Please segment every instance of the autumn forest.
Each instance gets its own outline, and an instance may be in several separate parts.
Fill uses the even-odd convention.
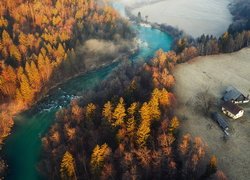
[[[118,35],[122,38],[129,36],[129,29],[126,24],[113,9],[107,6],[100,8],[93,0],[87,1],[84,0],[80,1],[53,1],[49,0],[45,1],[13,1],[5,0],[0,2],[0,32],[1,36],[0,41],[0,106],[10,112],[1,112],[1,122],[0,142],[9,132],[9,128],[13,123],[11,119],[7,114],[19,111],[26,108],[40,98],[42,93],[45,92],[57,82],[63,80],[77,71],[82,71],[85,67],[80,63],[81,59],[76,58],[77,54],[76,49],[82,43],[92,36],[104,39],[115,39]]]
[[[224,173],[217,170],[217,160],[215,156],[209,157],[206,156],[206,144],[200,137],[192,137],[188,134],[184,135],[179,142],[178,137],[178,128],[180,125],[180,120],[174,114],[174,109],[176,105],[176,99],[174,95],[171,91],[174,85],[174,79],[171,72],[175,65],[177,60],[177,55],[173,52],[168,52],[158,51],[153,59],[142,67],[129,64],[127,65],[122,65],[115,75],[119,79],[125,78],[128,84],[125,89],[121,89],[125,82],[121,80],[115,84],[119,84],[119,91],[113,85],[112,79],[105,82],[100,87],[102,96],[107,98],[100,98],[99,93],[95,91],[92,98],[83,98],[78,101],[72,101],[69,108],[60,110],[56,116],[56,122],[51,128],[48,134],[42,140],[44,150],[43,159],[39,166],[44,174],[49,174],[50,179],[56,179],[60,178],[65,179],[189,179],[202,177],[206,178],[213,174],[218,173],[214,176],[225,177]],[[133,76],[126,75],[129,70]]]
[[[216,154],[207,153],[209,147],[201,137],[195,137],[190,134],[181,132],[182,123],[185,119],[176,115],[176,109],[178,102],[174,89],[176,82],[173,72],[177,65],[188,61],[198,56],[202,56],[234,52],[250,45],[250,39],[249,22],[244,22],[244,28],[237,27],[232,24],[227,32],[218,37],[203,35],[198,38],[192,38],[176,28],[165,25],[152,25],[151,29],[170,37],[171,50],[167,51],[160,49],[146,57],[130,60],[140,53],[142,44],[150,49],[150,43],[139,44],[135,39],[139,36],[136,27],[148,21],[134,16],[125,19],[108,1],[102,0],[0,0],[0,150],[5,146],[5,141],[11,133],[15,133],[15,119],[21,112],[25,112],[40,103],[45,97],[49,97],[48,93],[74,77],[104,67],[114,64],[114,59],[119,59],[118,65],[102,80],[94,87],[77,93],[77,98],[72,98],[67,106],[58,106],[54,116],[49,116],[53,123],[46,129],[46,133],[38,133],[40,146],[39,159],[35,167],[40,176],[44,179],[121,179],[125,180],[134,179],[209,179],[226,180],[227,176],[218,166]],[[0,153],[0,179],[8,178],[12,167],[8,165],[8,159]],[[94,51],[99,48],[103,51],[100,55]]]

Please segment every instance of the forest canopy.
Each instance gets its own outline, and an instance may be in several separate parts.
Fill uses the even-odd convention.
[[[85,60],[86,49],[84,52],[80,48],[85,48],[84,43],[90,39],[106,43],[108,42],[114,46],[124,39],[130,39],[134,36],[128,22],[122,19],[117,12],[103,1],[87,0],[44,0],[40,1],[34,0],[1,0],[0,3],[0,110],[1,116],[5,116],[1,122],[2,130],[0,132],[0,141],[9,134],[10,128],[13,124],[11,115],[29,107],[47,93],[50,88],[64,80],[77,74],[88,70],[90,65]],[[120,45],[117,51],[121,49],[127,51]]]
[[[116,71],[96,89],[90,93],[85,93],[80,99],[72,101],[70,107],[64,108],[57,112],[55,123],[50,129],[46,136],[42,138],[43,148],[42,160],[39,167],[42,173],[50,179],[56,179],[60,178],[71,179],[197,179],[210,177],[213,173],[217,178],[217,159],[213,155],[210,160],[206,153],[208,147],[204,141],[199,137],[192,137],[188,134],[181,137],[178,129],[181,125],[181,120],[174,115],[174,109],[176,105],[176,99],[172,91],[175,82],[172,72],[178,58],[176,54],[171,51],[166,53],[159,49],[151,60],[143,65],[136,65],[130,62],[120,65]]]
[[[17,101],[21,107],[33,102],[37,95],[56,75],[60,74],[60,66],[76,53],[74,49],[90,37],[94,38],[107,39],[111,40],[117,38],[117,34],[122,38],[128,37],[130,33],[127,23],[121,19],[116,11],[103,3],[102,5],[97,4],[95,0],[72,0],[68,1],[58,0],[30,1],[24,0],[14,1],[4,0],[0,2],[0,95],[0,100],[1,104],[8,101]]]

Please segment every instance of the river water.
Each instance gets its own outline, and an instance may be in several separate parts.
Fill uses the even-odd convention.
[[[48,93],[47,97],[42,100],[36,105],[29,110],[18,115],[15,119],[15,125],[10,136],[6,139],[2,154],[4,158],[8,161],[9,167],[7,179],[16,180],[31,180],[42,179],[37,169],[38,164],[41,151],[41,137],[46,133],[53,121],[57,110],[68,105],[73,98],[77,98],[77,94],[93,88],[103,80],[116,68],[119,63],[113,63],[112,65],[78,76],[53,89]],[[161,48],[165,51],[169,50],[172,42],[172,37],[165,33],[159,30],[148,27],[133,25],[133,27],[138,32],[137,36],[139,48],[139,51],[131,57],[131,60],[135,61],[139,59],[146,59],[153,56],[156,50]],[[121,6],[115,6],[120,12],[124,12]]]

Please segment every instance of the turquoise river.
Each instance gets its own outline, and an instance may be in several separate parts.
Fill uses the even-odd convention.
[[[43,99],[33,107],[27,111],[22,113],[15,117],[15,124],[11,134],[5,142],[2,152],[3,157],[8,161],[9,166],[7,179],[14,180],[30,180],[43,179],[38,172],[37,168],[41,151],[41,138],[47,131],[52,124],[57,110],[62,107],[67,107],[71,99],[76,97],[77,93],[93,88],[103,80],[117,67],[118,63],[116,63],[106,67],[78,76],[51,90],[44,99]],[[169,50],[172,42],[172,37],[165,33],[160,31],[160,30],[149,27],[133,25],[137,32],[137,36],[139,47],[139,51],[130,58],[134,61],[141,58],[146,59],[153,56],[156,50],[161,48],[165,51]]]

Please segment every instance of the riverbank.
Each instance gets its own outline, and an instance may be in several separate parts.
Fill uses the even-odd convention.
[[[61,81],[55,84],[49,88],[45,91],[41,92],[41,95],[39,97],[29,108],[36,105],[36,104],[44,98],[45,98],[48,93],[54,89],[70,80],[88,73],[92,71],[98,70],[99,69],[104,68],[118,62],[124,60],[122,59],[127,59],[130,55],[134,54],[138,49],[139,48],[133,48],[132,50],[127,53],[123,53],[119,55],[119,56],[114,59],[110,60],[110,62],[94,66],[90,66],[90,68],[86,69],[75,74],[69,77],[65,78]],[[23,110],[28,110],[26,109],[25,109]]]
[[[192,38],[192,37],[185,34],[185,32],[177,28],[170,25],[164,24],[160,24],[156,22],[149,22],[145,20],[142,19],[142,20],[138,22],[138,17],[136,16],[132,13],[132,9],[130,7],[126,7],[125,9],[126,15],[130,20],[138,25],[147,26],[152,28],[157,29],[161,31],[170,35],[173,39],[173,44],[172,42],[171,47],[174,47],[175,45],[174,43],[179,39],[185,36],[185,37]]]
[[[174,74],[176,79],[175,92],[179,104],[176,110],[177,115],[182,118],[181,134],[189,133],[193,136],[199,136],[203,138],[207,144],[209,149],[209,154],[218,156],[218,165],[225,173],[229,179],[236,179],[247,180],[250,175],[248,166],[250,163],[249,159],[250,153],[249,149],[250,145],[250,132],[249,134],[250,125],[249,121],[250,117],[249,104],[244,106],[245,112],[244,117],[238,120],[234,120],[230,119],[225,116],[230,125],[232,132],[228,141],[226,142],[223,141],[223,132],[217,124],[213,120],[208,117],[205,117],[201,112],[197,112],[196,107],[193,103],[197,94],[207,89],[209,94],[212,94],[218,101],[222,96],[222,94],[228,86],[234,86],[246,95],[250,93],[250,70],[249,72],[250,63],[249,59],[250,55],[250,50],[248,47],[237,52],[229,54],[224,54],[202,57],[198,57],[185,63],[177,65]],[[220,109],[216,108],[216,111],[220,112]]]

